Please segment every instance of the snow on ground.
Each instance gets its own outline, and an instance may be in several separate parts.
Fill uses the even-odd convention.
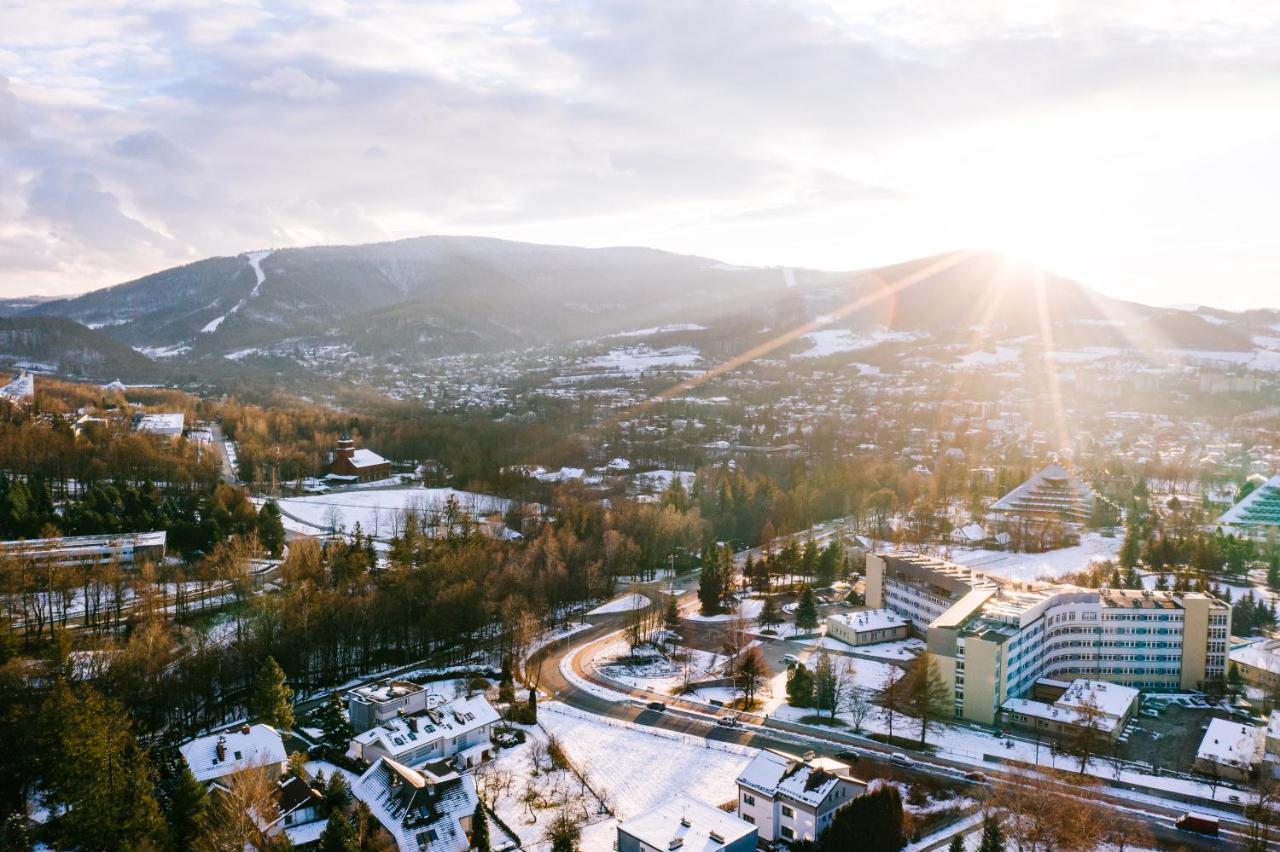
[[[959,358],[959,364],[963,367],[980,367],[1017,362],[1021,358],[1022,349],[1018,347],[997,346],[994,351],[986,350],[979,350],[971,352]]]
[[[201,334],[214,333],[228,317],[242,309],[247,303],[250,298],[258,297],[262,285],[265,279],[265,274],[261,268],[261,261],[273,252],[269,251],[250,252],[246,257],[255,274],[255,284],[248,296],[241,299],[225,314],[212,320],[201,329]]]
[[[984,573],[1014,580],[1025,581],[1043,578],[1056,578],[1066,574],[1085,569],[1095,562],[1117,559],[1122,540],[1120,536],[1108,538],[1098,533],[1083,534],[1079,545],[1041,553],[1022,553],[953,547],[945,557],[952,561],[979,570]]]
[[[897,641],[880,643],[873,645],[851,646],[843,646],[847,650],[860,656],[873,657],[879,659],[901,661],[911,660],[925,649],[925,643],[916,637]]]
[[[650,599],[637,593],[632,593],[617,598],[591,610],[587,615],[601,615],[631,611],[644,608],[651,604]]]
[[[696,612],[686,616],[687,620],[714,622],[727,621],[739,617],[745,620],[757,619],[763,607],[763,599],[753,598],[742,602],[735,611],[712,616],[707,616]]]
[[[449,488],[432,488],[414,487],[345,492],[277,499],[276,503],[282,512],[284,525],[290,531],[308,534],[328,531],[333,520],[349,531],[358,523],[365,532],[384,539],[392,536],[407,510],[426,512],[443,510],[449,496],[455,498],[462,510],[474,518],[506,513],[513,501],[488,495]]]
[[[626,819],[647,811],[679,793],[686,793],[716,807],[737,797],[735,780],[757,750],[585,714],[556,702],[540,704],[539,720],[542,726],[559,740],[576,766],[585,772],[612,800],[616,818]]]
[[[627,662],[633,651],[623,636],[616,641],[600,647],[592,663],[603,676],[631,687],[670,695],[686,682],[684,666],[688,665],[688,680],[695,681],[716,677],[717,654],[688,648],[678,648],[671,658],[661,656],[657,650],[649,646],[636,647],[635,652],[649,662]]]
[[[791,356],[798,358],[818,358],[840,353],[857,351],[870,348],[888,342],[900,342],[912,340],[916,335],[907,332],[884,330],[871,332],[857,333],[847,329],[825,329],[802,335],[811,345],[809,349]]]
[[[664,469],[637,473],[632,476],[632,482],[636,488],[653,492],[664,492],[670,487],[673,480],[678,477],[686,491],[690,490],[693,486],[696,476],[695,472],[683,471],[679,472]]]

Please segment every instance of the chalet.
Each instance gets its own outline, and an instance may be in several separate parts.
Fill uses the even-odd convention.
[[[737,779],[738,792],[737,815],[743,820],[757,827],[760,840],[769,843],[814,840],[829,827],[836,812],[867,791],[867,784],[850,776],[848,765],[826,758],[816,758],[810,753],[800,757],[773,750],[763,750],[756,756]]]
[[[392,837],[401,852],[462,852],[470,848],[471,823],[478,801],[474,779],[471,774],[460,774],[446,762],[431,763],[419,769],[412,769],[392,759],[383,757],[378,759],[353,785],[352,794],[367,804],[374,817]]]
[[[356,482],[367,482],[385,479],[391,475],[391,462],[369,449],[357,449],[351,436],[344,433],[337,442],[329,468],[327,478],[332,480]]]

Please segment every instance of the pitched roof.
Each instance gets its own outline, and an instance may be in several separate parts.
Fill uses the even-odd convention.
[[[758,754],[737,778],[737,783],[770,796],[782,796],[812,807],[818,806],[841,781],[865,787],[865,783],[850,776],[847,765],[827,758],[816,758],[809,760],[777,751],[766,749]]]
[[[473,813],[478,802],[473,776],[460,774],[439,764],[423,769],[412,769],[387,758],[380,758],[353,784],[353,795],[366,803],[375,817],[394,838],[401,852],[464,852],[470,845],[460,821]]]
[[[382,724],[356,735],[353,740],[363,746],[378,743],[383,751],[394,757],[418,748],[435,740],[457,737],[498,721],[501,717],[482,694],[468,698],[460,698],[413,716],[391,718]]]
[[[1265,481],[1233,506],[1218,519],[1218,523],[1249,527],[1280,526],[1280,475],[1276,475]]]
[[[992,510],[1015,514],[1042,515],[1056,515],[1082,522],[1087,520],[1092,512],[1096,497],[1091,488],[1059,464],[1050,464],[1032,476],[1026,481],[992,504]]]
[[[383,464],[389,464],[388,460],[368,449],[355,449],[350,459],[351,465],[357,468],[371,467]]]
[[[254,766],[280,764],[288,759],[281,736],[270,725],[258,724],[249,727],[247,734],[243,729],[193,739],[180,747],[180,752],[198,781],[203,782],[223,777]],[[223,758],[218,756],[218,745],[220,741],[224,744]]]

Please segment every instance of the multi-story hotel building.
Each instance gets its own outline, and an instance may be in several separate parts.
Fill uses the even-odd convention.
[[[952,686],[955,716],[994,725],[1006,701],[1027,696],[1038,679],[1067,680],[1089,678],[1153,690],[1195,689],[1225,676],[1231,616],[1230,606],[1206,594],[1112,589],[1085,589],[1067,585],[1014,582],[981,574],[949,562],[907,553],[867,554],[866,605],[891,609],[923,629],[928,652],[935,657],[944,680]]]

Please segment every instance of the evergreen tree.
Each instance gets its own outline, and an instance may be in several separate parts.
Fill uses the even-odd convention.
[[[906,845],[905,822],[900,792],[897,786],[886,784],[855,798],[845,807],[838,811],[827,831],[821,836],[821,852],[844,852],[855,849],[859,852],[897,852]]]
[[[553,819],[548,827],[545,838],[550,841],[551,852],[578,852],[580,837],[580,829],[570,815],[565,811],[561,809]]]
[[[813,683],[813,700],[815,708],[821,713],[825,711],[828,715],[834,717],[836,706],[838,687],[837,680],[833,664],[829,654],[824,649],[820,654],[814,670]]]
[[[786,683],[787,697],[787,703],[794,707],[808,708],[812,706],[813,702],[814,680],[812,675],[803,663],[797,663],[788,670]]]
[[[1002,825],[999,816],[993,812],[988,812],[983,819],[983,827],[978,852],[1005,852],[1006,844]]]
[[[191,848],[199,831],[200,822],[208,808],[209,800],[207,788],[196,780],[185,761],[182,761],[170,795],[167,817],[169,829],[169,848],[177,852]]]
[[[798,629],[809,633],[818,626],[818,618],[815,598],[812,589],[806,585],[802,590],[795,614],[795,622]]]
[[[774,597],[770,595],[766,595],[763,601],[758,620],[761,626],[766,629],[771,629],[783,621],[780,610]]]
[[[340,772],[334,771],[324,786],[323,795],[326,806],[331,812],[344,811],[352,798],[352,792],[345,776]]]
[[[721,613],[721,597],[722,581],[720,576],[718,562],[710,552],[704,554],[699,580],[698,594],[702,615],[717,615]]]
[[[79,687],[74,691],[64,683],[56,684],[40,713],[48,739],[42,750],[47,758],[43,766],[46,801],[58,815],[49,825],[58,847],[65,848],[105,850],[122,850],[160,846],[166,830],[157,800],[151,763],[139,748],[130,728],[128,713],[116,702],[108,700],[89,687]]]
[[[250,717],[271,726],[282,732],[293,728],[295,720],[291,702],[292,690],[286,685],[284,673],[274,658],[269,656],[256,677],[249,700]]]
[[[920,745],[925,743],[928,725],[930,721],[942,719],[950,715],[951,692],[941,675],[932,653],[924,652],[913,660],[903,683],[906,710],[920,719]]]
[[[952,839],[948,848],[948,852],[965,852],[964,841],[961,835],[957,834]]]
[[[673,595],[668,597],[663,617],[665,628],[670,631],[677,631],[681,622],[681,618],[678,604],[676,596]]]
[[[273,557],[278,557],[282,551],[285,538],[285,532],[279,508],[275,501],[268,501],[259,509],[257,519],[257,533],[259,544]]]
[[[351,738],[354,734],[354,729],[345,716],[343,704],[339,695],[335,694],[331,700],[323,703],[316,714],[316,720],[322,733],[321,742],[328,749],[341,752],[345,750]]]
[[[472,820],[471,848],[477,852],[490,852],[490,839],[487,815],[482,801],[476,807]]]
[[[320,837],[320,846],[321,852],[358,852],[360,847],[356,832],[346,814],[339,810],[335,810],[330,813],[325,828]]]

